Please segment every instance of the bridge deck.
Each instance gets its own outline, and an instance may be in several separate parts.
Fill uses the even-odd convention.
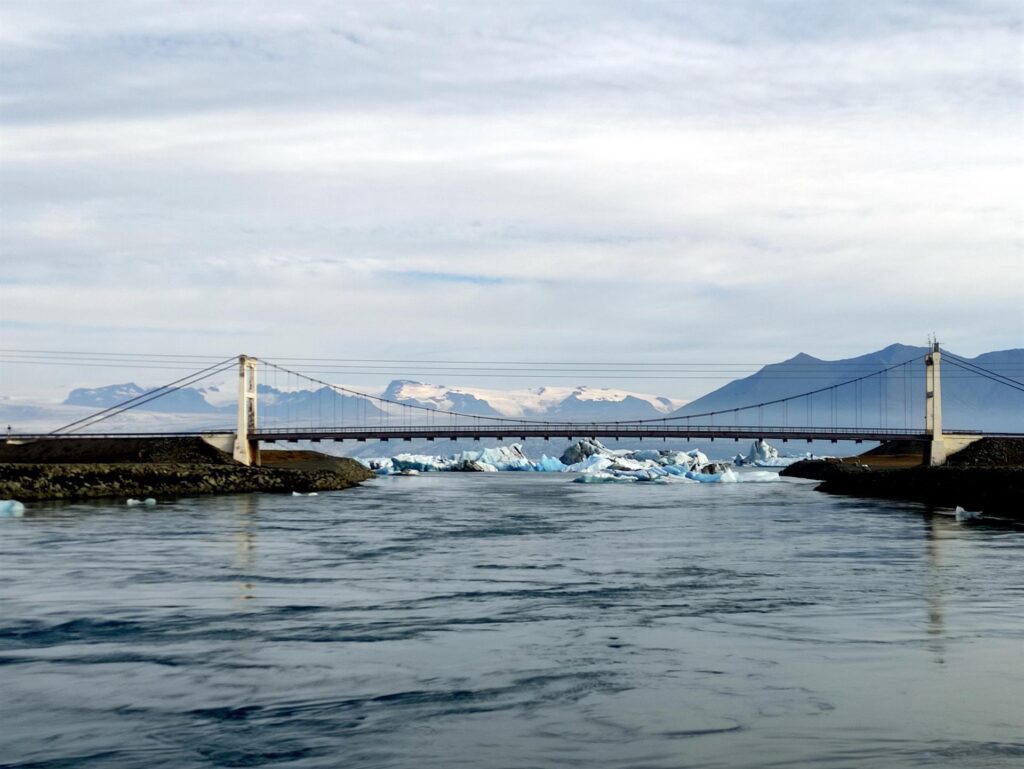
[[[585,437],[619,439],[651,439],[712,440],[717,439],[752,440],[760,438],[775,440],[879,441],[902,440],[923,442],[930,439],[924,432],[881,429],[831,429],[788,427],[706,426],[664,426],[585,423],[559,424],[507,425],[453,426],[445,427],[415,426],[374,428],[362,427],[298,429],[291,428],[261,429],[251,433],[251,438],[265,442],[309,440],[313,441],[378,440],[382,441],[516,439],[538,438],[543,439],[561,438],[570,439]]]
[[[633,440],[651,439],[698,440],[732,439],[737,441],[761,439],[780,441],[840,441],[873,442],[896,441],[927,442],[931,437],[924,432],[882,428],[816,428],[777,426],[635,425],[608,423],[557,423],[528,425],[492,423],[487,425],[438,427],[426,425],[372,427],[364,426],[309,428],[260,428],[250,434],[250,439],[262,442],[381,441],[519,439],[576,439],[585,437]],[[234,435],[232,430],[205,430],[201,431],[182,431],[122,433],[10,434],[5,440],[20,441],[73,439],[195,437],[205,435]],[[1024,439],[1024,433],[945,430],[946,437],[955,435]]]

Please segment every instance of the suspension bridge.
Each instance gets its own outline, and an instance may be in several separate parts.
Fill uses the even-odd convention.
[[[276,363],[246,355],[228,358],[155,389],[96,412],[45,434],[8,435],[8,440],[59,440],[70,437],[147,437],[198,436],[232,454],[241,464],[259,464],[260,444],[281,442],[410,441],[601,438],[605,439],[746,440],[857,442],[901,441],[922,444],[926,464],[943,465],[947,455],[983,437],[1024,438],[1024,433],[943,429],[942,366],[944,361],[966,375],[1024,392],[1024,383],[949,353],[934,342],[925,354],[869,373],[798,394],[701,413],[615,421],[558,421],[478,415],[425,405],[405,403],[330,383]],[[113,418],[233,369],[238,373],[235,429],[152,432],[105,432],[95,429]],[[923,366],[924,418],[911,425],[909,384],[918,378],[907,372]],[[289,395],[299,383],[314,389],[314,407],[307,403],[301,408]],[[902,392],[903,425],[890,425],[891,412],[900,410],[899,396]],[[874,422],[864,402],[870,389],[878,412]],[[268,380],[277,384],[284,378],[284,388],[260,385]],[[849,409],[840,409],[845,394]],[[844,417],[853,423],[841,424]]]

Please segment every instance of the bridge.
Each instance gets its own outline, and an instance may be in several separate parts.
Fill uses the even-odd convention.
[[[883,442],[900,441],[921,444],[927,464],[943,465],[947,455],[983,437],[1024,438],[1024,433],[943,429],[941,371],[944,359],[963,373],[1024,392],[1024,383],[948,353],[934,342],[926,354],[854,378],[795,395],[696,414],[613,421],[551,421],[476,415],[393,400],[333,384],[269,361],[245,355],[233,357],[44,434],[9,435],[8,440],[58,440],[69,437],[142,437],[199,436],[228,452],[241,464],[259,464],[260,444],[281,442],[456,441],[598,438],[618,440],[738,440]],[[235,429],[155,432],[95,432],[96,425],[230,369],[237,369],[238,381]],[[909,367],[924,366],[924,423],[910,424],[906,373]],[[297,382],[317,388],[317,412],[289,413],[288,402],[259,403],[291,391]],[[890,380],[902,381],[904,425],[888,426]],[[870,424],[861,401],[866,388],[876,386],[878,394],[878,422]],[[855,425],[840,425],[838,403],[843,392],[851,394]],[[293,387],[259,389],[261,379],[284,380]],[[271,405],[273,418],[260,421],[260,413]]]

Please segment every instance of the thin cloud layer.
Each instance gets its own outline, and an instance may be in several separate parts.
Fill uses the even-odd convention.
[[[357,357],[661,361],[774,360],[804,350],[827,358],[857,354],[897,340],[916,344],[933,331],[964,354],[1020,345],[1022,179],[1021,9],[1010,2],[729,2],[447,3],[425,10],[421,3],[46,3],[10,1],[0,9],[0,155],[2,347]],[[44,372],[8,366],[0,378],[0,392],[45,380]],[[682,381],[665,394],[694,398],[710,383]]]

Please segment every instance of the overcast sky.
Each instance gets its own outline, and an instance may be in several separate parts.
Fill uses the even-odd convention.
[[[773,361],[804,351],[827,359],[857,355],[897,341],[921,345],[931,331],[961,354],[1024,346],[1024,161],[1022,6],[1017,0],[799,0],[434,2],[6,0],[0,6],[0,318],[1,348],[300,357],[653,362]],[[56,383],[121,381],[120,372],[1,364],[0,393]],[[706,381],[616,382],[634,389],[689,399],[709,388]],[[544,381],[465,380],[454,384],[526,386]]]

